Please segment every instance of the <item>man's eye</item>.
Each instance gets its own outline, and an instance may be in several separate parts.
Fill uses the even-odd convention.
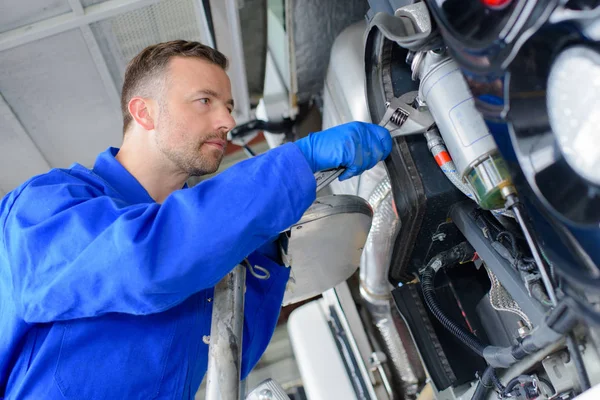
[[[199,99],[200,102],[204,104],[209,104],[210,100],[211,99],[206,98],[203,98]]]

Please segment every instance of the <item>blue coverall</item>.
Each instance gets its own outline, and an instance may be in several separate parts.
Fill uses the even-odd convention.
[[[161,204],[156,204],[137,180],[114,158],[119,149],[111,148],[100,154],[92,170],[76,164],[69,169],[57,169],[33,178],[6,196],[0,207],[0,399],[52,399],[192,399],[206,371],[208,346],[202,338],[210,333],[212,287],[245,257],[270,271],[270,279],[261,281],[247,275],[242,375],[247,375],[267,346],[277,321],[289,271],[257,250],[298,220],[315,198],[315,179],[307,161],[296,145],[290,143],[238,164],[199,185],[174,192]]]

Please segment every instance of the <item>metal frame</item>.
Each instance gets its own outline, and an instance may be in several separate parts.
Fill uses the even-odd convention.
[[[80,30],[90,54],[99,74],[106,91],[114,108],[118,118],[121,118],[120,105],[120,94],[111,75],[105,59],[100,49],[96,38],[88,24],[80,26]],[[78,17],[84,16],[86,12],[80,0],[67,0],[74,13]]]
[[[153,4],[160,0],[110,0],[105,2],[87,7],[81,7],[83,14],[77,16],[77,11],[53,17],[28,25],[5,32],[0,34],[0,51],[6,50],[50,36],[87,25],[108,18],[112,17]],[[73,1],[68,2],[73,7]]]
[[[241,124],[250,120],[250,104],[245,65],[238,8],[236,0],[210,0],[211,11],[215,33],[216,47],[219,51],[223,52],[229,59],[235,61],[230,64],[229,71],[235,104],[234,116],[237,124]]]
[[[210,30],[208,22],[208,17],[205,9],[203,4],[203,0],[194,0],[194,6],[196,14],[196,18],[199,23],[200,21],[200,35],[201,33],[203,43],[211,47],[215,48],[215,41]]]
[[[244,313],[244,303],[246,270],[240,263],[215,286],[211,327],[208,366],[206,377],[206,400],[238,400],[241,394],[240,390],[241,386],[240,382]]]

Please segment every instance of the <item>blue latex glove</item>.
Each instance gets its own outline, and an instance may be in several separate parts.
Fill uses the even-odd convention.
[[[308,162],[313,172],[345,166],[346,170],[339,178],[340,181],[356,176],[369,169],[388,156],[392,148],[392,139],[388,130],[378,125],[359,122],[351,122],[319,132],[313,133],[295,142],[301,150]]]

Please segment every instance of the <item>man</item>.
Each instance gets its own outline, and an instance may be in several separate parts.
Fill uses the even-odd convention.
[[[347,167],[342,179],[361,173],[387,156],[391,149],[390,133],[377,125],[354,123],[317,133],[240,163],[193,188],[184,188],[188,177],[216,172],[225,150],[227,132],[234,127],[230,82],[225,72],[227,60],[221,53],[195,42],[176,41],[150,46],[128,64],[122,94],[124,140],[120,149],[111,148],[100,154],[92,170],[76,164],[69,169],[55,169],[33,178],[6,196],[0,206],[0,365],[0,396],[9,399],[191,399],[206,373],[213,286],[245,258],[269,270],[271,278],[260,281],[248,273],[241,373],[246,376],[268,345],[278,317],[289,270],[277,263],[278,258],[270,245],[279,233],[297,221],[315,199],[315,171],[341,166]]]

